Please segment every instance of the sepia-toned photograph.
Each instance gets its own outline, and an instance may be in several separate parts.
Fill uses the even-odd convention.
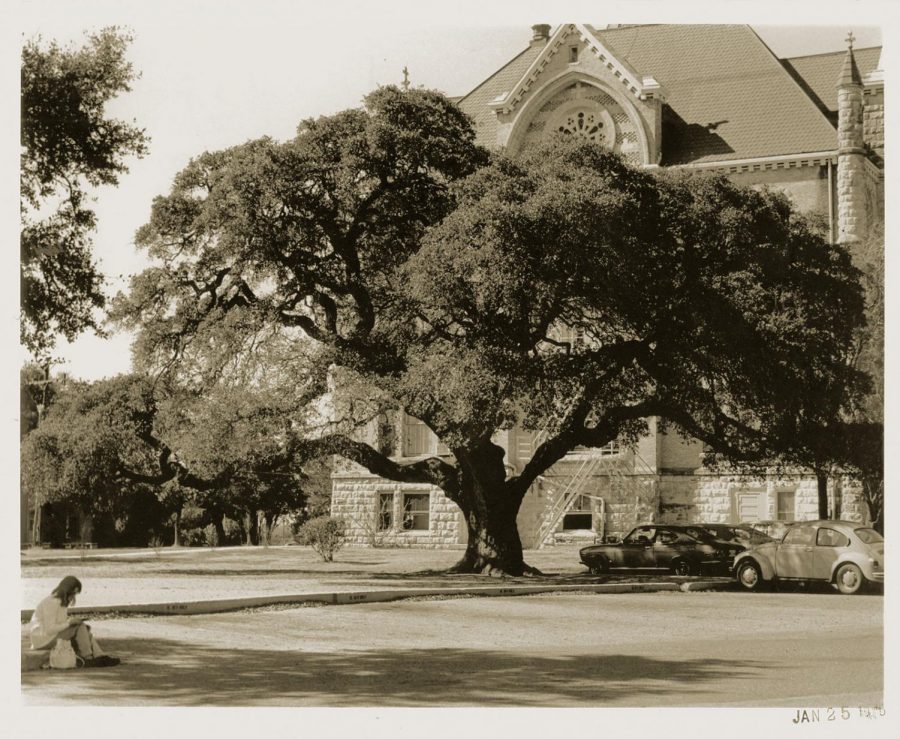
[[[19,304],[8,307],[20,398],[7,415],[18,423],[19,561],[7,565],[19,612],[21,668],[3,702],[16,708],[16,736],[248,735],[258,720],[281,734],[420,736],[643,733],[800,736],[802,730],[874,737],[889,735],[892,637],[885,641],[886,371],[886,240],[885,79],[892,29],[879,3],[851,3],[844,14],[780,14],[774,2],[741,14],[658,3],[557,6],[459,3],[431,15],[411,3],[34,0],[16,6],[7,65],[19,63]],[[305,709],[226,714],[150,710],[173,709]]]

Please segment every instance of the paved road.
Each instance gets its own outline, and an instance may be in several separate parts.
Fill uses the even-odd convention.
[[[874,705],[882,701],[882,596],[845,597],[828,593],[719,593],[591,594],[415,601],[345,606],[326,606],[189,617],[138,618],[97,621],[94,629],[109,649],[126,660],[119,668],[62,673],[34,672],[21,676],[25,704],[352,706],[775,706]]]

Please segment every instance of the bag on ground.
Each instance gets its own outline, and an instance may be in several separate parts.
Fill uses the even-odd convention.
[[[59,638],[50,653],[49,657],[50,667],[53,669],[71,669],[77,667],[77,656],[69,640]]]

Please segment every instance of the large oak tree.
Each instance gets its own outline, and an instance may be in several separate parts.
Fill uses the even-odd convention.
[[[151,221],[139,231],[138,241],[159,264],[134,279],[130,295],[119,300],[117,317],[142,331],[137,346],[145,364],[159,368],[223,349],[214,338],[223,325],[278,326],[309,338],[300,350],[314,346],[318,369],[335,390],[333,407],[397,408],[425,422],[452,453],[407,462],[337,426],[308,440],[308,451],[338,453],[391,480],[435,484],[464,511],[469,542],[457,570],[526,573],[516,515],[532,482],[573,448],[636,440],[653,415],[734,460],[763,460],[798,422],[798,401],[808,405],[822,389],[854,394],[863,382],[844,359],[854,331],[863,319],[857,273],[844,250],[824,243],[780,195],[741,188],[723,178],[653,173],[628,167],[620,158],[590,143],[557,142],[512,159],[476,147],[470,120],[438,93],[381,88],[367,97],[364,108],[302,123],[295,138],[282,144],[266,139],[195,158],[176,178],[171,193],[154,201]],[[547,432],[529,462],[510,473],[495,435],[517,424]],[[582,332],[584,343],[562,341],[561,327]]]

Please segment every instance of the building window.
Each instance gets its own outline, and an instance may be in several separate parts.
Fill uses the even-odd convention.
[[[430,524],[430,494],[404,494],[404,503],[403,530],[429,530]]]
[[[394,493],[379,493],[379,503],[377,527],[377,531],[388,531],[393,528],[394,516]]]
[[[422,421],[408,414],[404,414],[403,439],[403,456],[439,455],[443,456],[450,454],[448,447],[439,441],[433,431]]]
[[[557,125],[557,132],[601,144],[608,144],[609,140],[614,140],[610,125],[602,113],[589,110],[578,110],[563,118]]]
[[[406,415],[404,426],[404,456],[414,456],[426,454],[430,451],[430,431],[425,423],[409,415]]]
[[[776,519],[782,521],[793,521],[795,518],[795,491],[779,491],[777,494],[777,502]]]
[[[578,62],[578,54],[579,50],[577,46],[573,46],[569,48],[569,63],[574,63]]]
[[[593,525],[592,510],[590,497],[585,495],[579,495],[576,499],[570,511],[563,516],[563,530],[593,530]]]

